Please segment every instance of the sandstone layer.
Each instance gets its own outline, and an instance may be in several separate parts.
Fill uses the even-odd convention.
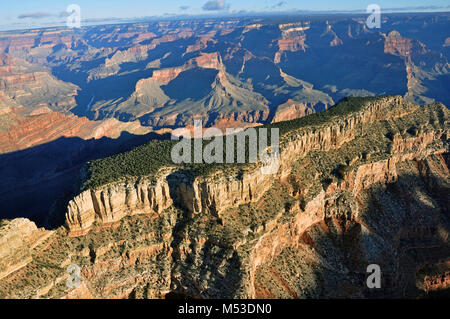
[[[167,297],[230,298],[375,298],[422,297],[448,289],[449,255],[448,193],[449,187],[449,111],[441,104],[419,106],[394,96],[366,100],[358,110],[342,116],[335,116],[322,123],[306,125],[283,134],[281,141],[280,169],[276,175],[262,175],[259,165],[242,168],[219,168],[203,176],[195,176],[174,166],[165,168],[152,176],[126,177],[113,183],[83,191],[69,203],[66,213],[66,227],[59,227],[53,235],[31,250],[27,265],[17,265],[0,283],[2,297],[87,298],[162,298]],[[376,263],[382,268],[382,289],[370,290],[366,284],[366,267]],[[76,289],[66,287],[67,269],[68,264],[80,265],[83,283]]]
[[[92,121],[85,117],[78,117],[74,115],[54,112],[45,107],[36,110],[31,113],[22,107],[11,107],[3,111],[0,108],[0,120],[4,129],[0,131],[0,154],[8,153],[21,150],[51,142],[63,137],[78,137],[85,140],[94,139],[100,139],[104,137],[115,138],[119,138],[122,133],[127,132],[132,134],[141,135],[151,132],[151,128],[141,126],[139,122],[121,122],[115,119],[109,119],[101,121]]]

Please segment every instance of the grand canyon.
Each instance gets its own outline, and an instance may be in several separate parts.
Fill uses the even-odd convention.
[[[80,28],[52,27],[0,32],[0,298],[113,298],[254,298],[269,299],[328,298],[429,298],[448,295],[450,287],[450,176],[449,169],[450,13],[401,13],[383,15],[381,29],[367,28],[365,15],[331,14],[177,19],[87,26]],[[261,174],[261,163],[186,165],[171,162],[172,133],[181,128],[192,129],[195,119],[201,119],[205,128],[267,128],[280,130],[279,170],[274,174]],[[381,288],[372,289],[366,285],[367,267],[374,264],[381,268]],[[75,287],[67,287],[69,264],[80,267],[81,283]]]

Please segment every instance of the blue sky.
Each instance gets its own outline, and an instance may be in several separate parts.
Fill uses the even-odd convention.
[[[419,0],[371,0],[367,1],[359,0],[338,1],[334,0],[246,0],[72,0],[68,1],[54,0],[1,0],[0,5],[0,29],[16,29],[59,24],[66,19],[61,17],[61,13],[65,11],[68,5],[74,3],[80,6],[83,19],[104,19],[113,17],[120,18],[129,18],[149,16],[157,16],[187,14],[192,15],[222,13],[235,13],[241,11],[254,12],[283,11],[290,12],[297,10],[327,11],[332,10],[344,11],[349,10],[363,10],[371,3],[379,4],[382,9],[392,9],[410,11],[450,11],[450,0],[431,0],[427,1]]]

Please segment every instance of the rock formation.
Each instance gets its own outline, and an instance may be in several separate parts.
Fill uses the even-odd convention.
[[[34,223],[26,219],[17,219],[10,221],[1,221],[0,236],[0,280],[10,274],[15,272],[24,267],[32,261],[32,250],[41,243],[52,235],[53,232],[40,229],[38,229]]]
[[[113,117],[121,121],[139,121],[144,125],[161,128],[190,126],[187,119],[195,116],[204,118],[210,126],[220,125],[220,121],[240,118],[244,127],[272,122],[278,110],[292,101],[306,105],[314,111],[321,111],[346,96],[368,96],[398,94],[420,104],[438,101],[449,104],[447,94],[449,66],[448,61],[448,35],[433,30],[448,30],[448,19],[437,19],[432,15],[416,15],[414,19],[397,16],[384,21],[386,29],[393,30],[386,34],[368,30],[364,22],[344,17],[310,19],[300,18],[288,23],[281,23],[266,19],[258,22],[223,19],[207,21],[180,21],[168,23],[149,22],[123,25],[91,26],[79,32],[57,28],[0,33],[0,86],[11,99],[29,108],[47,107],[54,111],[69,112],[95,120]],[[299,82],[310,83],[315,91],[306,92]],[[184,92],[180,82],[189,83],[191,87]],[[303,115],[302,111],[290,113],[287,118]],[[253,110],[258,110],[253,117],[247,113]],[[218,79],[212,69],[221,72]],[[283,76],[282,71],[289,75],[289,79]]]
[[[133,134],[142,135],[150,132],[151,128],[141,126],[139,122],[121,122],[115,119],[109,119],[102,121],[91,121],[85,117],[80,118],[74,115],[67,115],[52,111],[45,107],[36,110],[31,113],[22,107],[15,107],[1,110],[0,108],[0,120],[5,127],[3,131],[0,129],[0,154],[23,150],[35,146],[50,142],[62,137],[79,137],[86,140],[93,139],[100,139],[103,137],[118,138],[123,132],[128,132]]]
[[[0,298],[159,298],[180,297],[213,298],[417,298],[439,296],[449,290],[450,267],[449,226],[449,111],[442,103],[449,105],[449,35],[435,30],[449,30],[449,21],[444,13],[391,15],[383,20],[384,33],[368,29],[363,21],[345,16],[289,18],[289,24],[270,17],[242,19],[220,18],[87,26],[78,30],[55,28],[0,32],[0,212],[12,220],[0,220]],[[281,129],[280,169],[274,175],[263,175],[260,163],[249,165],[176,165],[168,161],[171,142],[147,133],[160,128],[167,132],[178,127],[192,128],[193,118],[201,118],[206,127],[273,127]],[[382,289],[369,289],[366,284],[367,265],[378,264],[382,272]],[[80,267],[82,280],[78,287],[67,286],[69,264]],[[369,96],[373,98],[345,98],[349,96]]]
[[[0,88],[4,94],[18,104],[25,105],[30,109],[44,107],[49,107],[57,111],[62,111],[69,110],[76,106],[75,98],[77,91],[77,86],[58,80],[43,68],[37,65],[31,64],[19,58],[11,56],[7,54],[0,54]]]
[[[343,115],[332,116],[324,122],[306,125],[284,133],[281,142],[281,165],[277,175],[262,175],[258,166],[219,168],[205,175],[196,176],[175,166],[162,169],[152,176],[127,177],[105,185],[83,191],[69,203],[66,214],[66,227],[59,228],[37,248],[32,249],[26,265],[11,266],[12,271],[0,281],[2,297],[47,297],[160,298],[172,295],[200,297],[294,298],[315,297],[337,298],[418,297],[448,289],[449,228],[447,216],[450,202],[445,198],[449,188],[448,151],[448,110],[441,104],[417,106],[395,96],[365,100],[360,108]],[[379,264],[382,270],[382,289],[371,290],[365,285],[366,269],[369,264]],[[78,264],[82,270],[82,286],[69,290],[65,284],[67,264]],[[31,276],[31,271],[50,262],[53,268]],[[13,257],[3,257],[0,261],[13,265]],[[25,284],[25,275],[34,279]]]

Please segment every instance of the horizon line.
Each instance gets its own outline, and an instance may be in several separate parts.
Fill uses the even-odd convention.
[[[221,19],[244,18],[260,18],[290,16],[290,17],[297,16],[307,17],[309,15],[313,16],[324,15],[347,15],[360,16],[370,14],[363,10],[297,10],[291,12],[283,11],[275,12],[271,11],[253,12],[250,11],[196,14],[166,14],[155,16],[129,17],[119,18],[115,17],[99,18],[82,18],[81,21],[85,23],[81,28],[97,26],[121,24],[131,24],[151,22],[185,20],[208,19]],[[62,28],[66,27],[64,20],[57,22],[51,22],[47,25],[32,27],[20,27],[16,28],[5,25],[0,27],[0,32],[9,32],[41,29]],[[438,11],[401,11],[394,8],[383,10],[382,14],[394,15],[397,14],[450,14],[450,8],[445,11],[440,10]]]

